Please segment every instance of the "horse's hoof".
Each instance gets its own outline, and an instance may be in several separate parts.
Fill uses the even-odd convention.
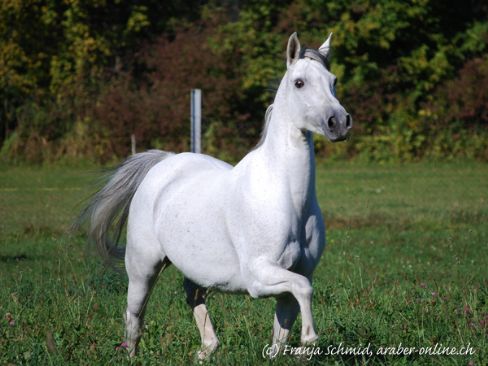
[[[137,354],[137,349],[135,348],[130,348],[132,349],[127,349],[128,354],[131,359],[135,357]]]
[[[316,334],[312,334],[305,337],[302,337],[301,342],[302,345],[305,346],[310,345],[314,345],[315,343],[319,338],[320,337]]]
[[[200,363],[204,361],[205,361],[209,360],[211,355],[217,348],[219,343],[218,342],[213,343],[210,345],[206,346],[202,346],[202,347],[197,353],[197,358]]]
[[[210,350],[204,349],[197,351],[197,357],[198,361],[202,362],[208,360],[210,358],[211,352],[208,351]]]

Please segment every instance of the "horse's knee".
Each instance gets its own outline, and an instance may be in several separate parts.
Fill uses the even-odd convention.
[[[264,295],[264,286],[260,283],[258,281],[254,281],[247,286],[247,291],[252,298],[258,298]]]
[[[299,297],[308,299],[312,297],[313,289],[311,285],[309,280],[305,278],[300,278],[292,284],[293,293],[297,298]]]

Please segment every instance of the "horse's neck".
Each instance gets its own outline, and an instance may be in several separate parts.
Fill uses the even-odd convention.
[[[311,132],[298,130],[293,124],[286,110],[286,104],[284,100],[275,100],[271,117],[267,129],[265,138],[260,150],[259,158],[265,160],[265,165],[269,168],[267,172],[270,176],[271,181],[278,182],[290,193],[293,204],[298,211],[303,210],[315,193],[315,170],[313,140]]]

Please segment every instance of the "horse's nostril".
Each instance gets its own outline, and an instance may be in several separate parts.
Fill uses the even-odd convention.
[[[348,114],[346,118],[346,128],[349,129],[352,127],[352,124],[350,115]]]
[[[334,128],[336,125],[336,120],[334,116],[333,116],[328,119],[327,125],[330,130],[334,129]]]

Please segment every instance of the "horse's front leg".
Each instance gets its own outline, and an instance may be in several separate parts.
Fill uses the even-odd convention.
[[[251,262],[249,267],[250,276],[252,279],[249,283],[248,290],[252,297],[279,295],[286,293],[291,293],[298,303],[302,317],[301,344],[308,344],[312,343],[318,339],[314,326],[311,308],[312,288],[310,280],[305,276],[289,271],[270,261],[265,258],[260,258]]]
[[[295,298],[289,293],[277,297],[277,301],[273,329],[273,339],[272,343],[273,349],[273,354],[277,354],[283,345],[286,344],[288,337],[299,311],[299,305]]]
[[[206,290],[185,277],[184,280],[184,286],[187,298],[187,302],[192,309],[197,326],[201,337],[202,345],[200,350],[198,351],[197,356],[199,360],[205,360],[215,351],[219,344],[219,342],[210,319],[208,311],[205,302]]]

